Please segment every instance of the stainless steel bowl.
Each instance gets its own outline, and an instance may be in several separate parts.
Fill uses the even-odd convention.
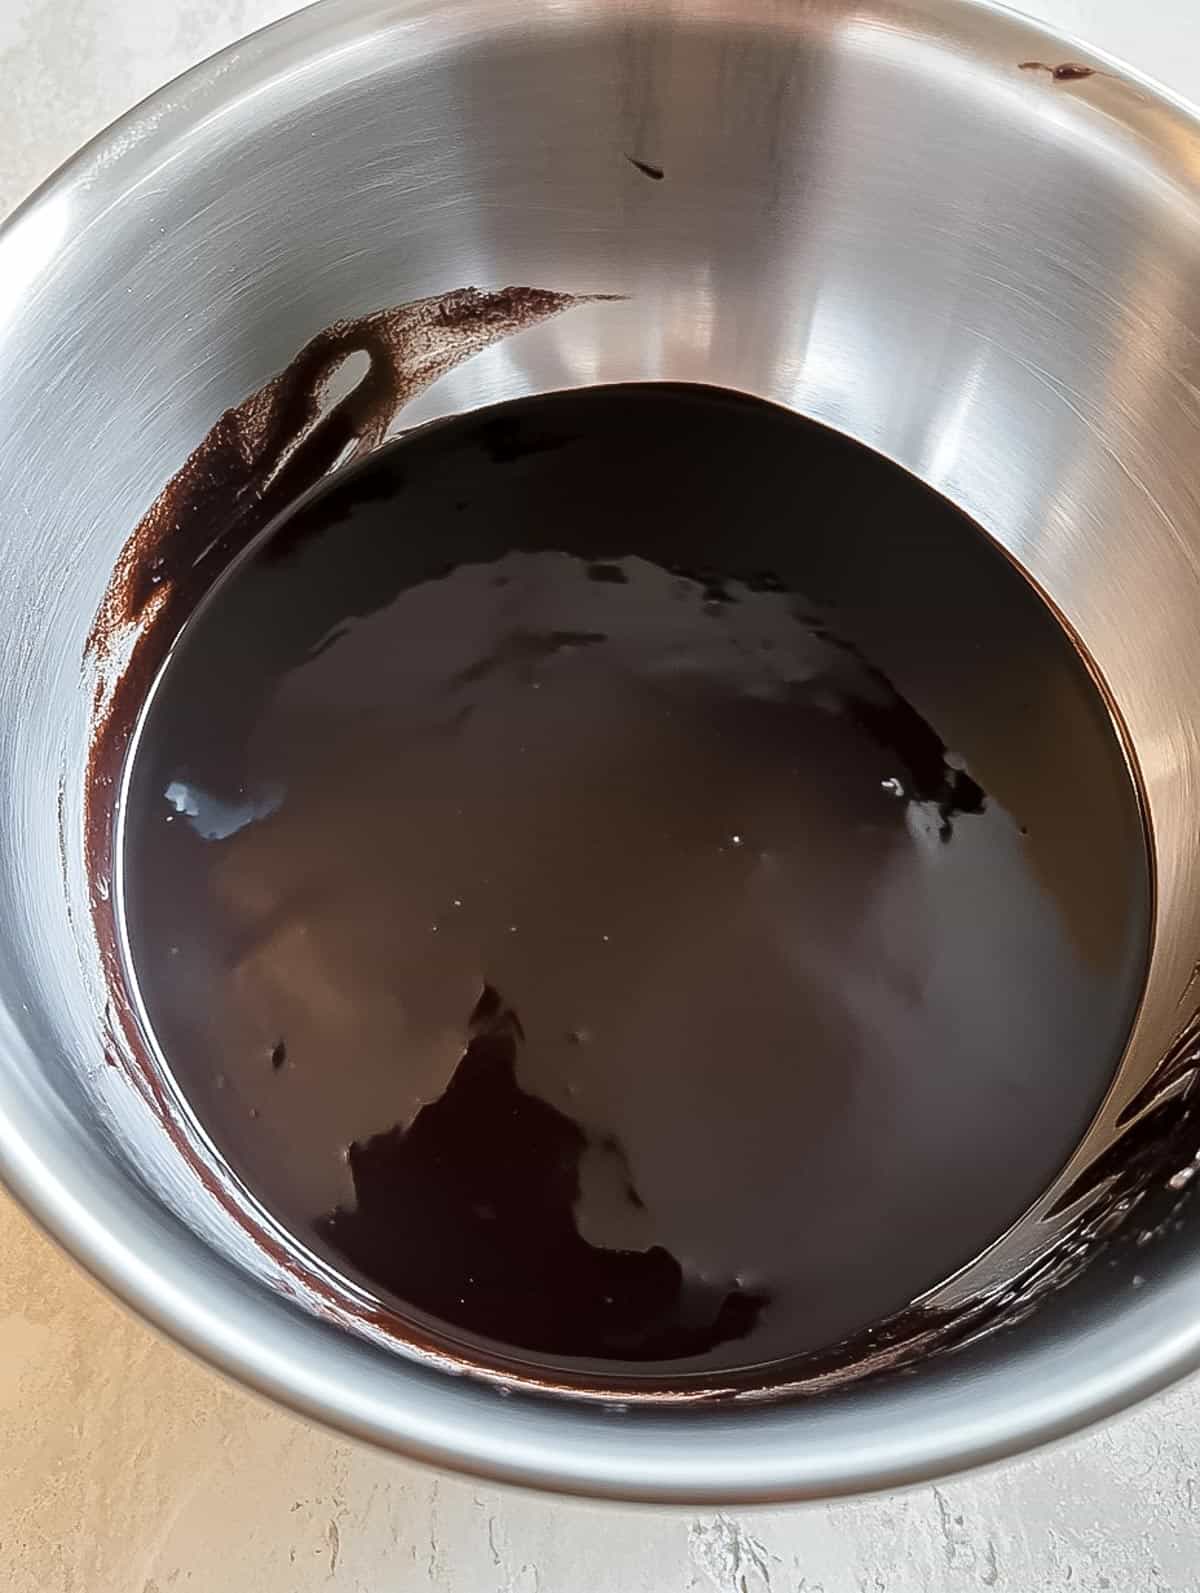
[[[1107,1415],[1200,1362],[1200,1267],[1186,1177],[1159,1180],[1140,1206],[1108,1202],[1104,1254],[1017,1323],[899,1375],[840,1383],[782,1402],[628,1407],[504,1388],[378,1341],[314,1299],[236,1223],[114,1059],[107,996],[83,837],[84,774],[94,709],[86,637],[133,525],[221,413],[281,370],[307,338],[334,320],[473,283],[625,295],[621,303],[587,303],[494,345],[417,395],[400,424],[539,390],[654,378],[726,384],[814,415],[890,455],[967,509],[1034,579],[1086,646],[1130,741],[1150,819],[1155,877],[1154,945],[1145,998],[1116,1086],[1045,1209],[1110,1145],[1134,1146],[1138,1111],[1190,1082],[1200,922],[1200,132],[1187,110],[1119,69],[992,6],[948,0],[332,0],[270,29],[185,76],[96,140],[31,199],[0,233],[0,901],[0,1170],[27,1207],[99,1278],[183,1343],[249,1383],[334,1426],[444,1466],[563,1490],[649,1500],[769,1501],[892,1486],[1005,1455]],[[998,1280],[1024,1260],[1002,1244],[991,1259]]]

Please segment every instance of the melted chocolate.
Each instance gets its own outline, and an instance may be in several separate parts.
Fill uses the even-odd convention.
[[[782,1364],[887,1318],[976,1255],[1042,1192],[1075,1145],[1113,1073],[1140,989],[1146,951],[1147,874],[1138,806],[1105,706],[1065,632],[1016,571],[960,513],[874,454],[782,411],[711,389],[606,388],[527,401],[423,428],[334,480],[251,545],[190,620],[146,708],[124,808],[120,900],[147,1021],[213,1143],[259,1199],[308,1246],[446,1340],[492,1346],[547,1366],[594,1366],[676,1383],[698,1371]]]

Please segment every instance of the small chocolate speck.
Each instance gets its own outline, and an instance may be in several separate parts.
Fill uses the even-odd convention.
[[[644,161],[627,153],[625,157],[628,163],[648,178],[654,181],[662,181],[666,175],[663,168]]]
[[[1036,60],[1019,62],[1019,71],[1043,71],[1049,74],[1054,81],[1062,82],[1079,81],[1095,75],[1096,69],[1082,64],[1068,62],[1053,66]]]
[[[278,1071],[283,1068],[287,1060],[287,1050],[285,1042],[281,1039],[272,1047],[270,1054],[270,1060],[273,1071]]]

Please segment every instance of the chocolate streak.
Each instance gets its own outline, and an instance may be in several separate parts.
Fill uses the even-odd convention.
[[[1096,74],[1096,68],[1080,64],[1068,62],[1054,65],[1034,60],[1019,62],[1019,69],[1023,71],[1037,71],[1046,72],[1055,82],[1071,82],[1084,80]]]

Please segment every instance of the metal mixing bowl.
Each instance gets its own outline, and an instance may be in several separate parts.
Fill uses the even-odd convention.
[[[1171,1091],[1188,1083],[1200,923],[1200,129],[1185,108],[1109,63],[989,5],[937,0],[332,0],[270,29],[177,81],[94,142],[35,195],[0,232],[0,605],[0,1171],[29,1209],[98,1277],[181,1342],[251,1384],[330,1424],[440,1465],[563,1490],[650,1500],[766,1501],[892,1486],[1011,1453],[1113,1412],[1200,1362],[1200,1268],[1185,1178],[1162,1178],[1092,1263],[1019,1322],[901,1375],[851,1382],[782,1402],[627,1407],[506,1389],[379,1341],[315,1302],[197,1178],[112,1055],[107,1000],[83,840],[84,774],[93,710],[85,640],[130,529],[222,412],[264,383],[328,322],[471,283],[625,295],[620,303],[589,303],[493,346],[416,397],[402,423],[554,387],[655,378],[724,384],[805,411],[888,454],[968,510],[1030,575],[1084,643],[1127,735],[1144,790],[1155,872],[1154,941],[1145,997],[1117,1084],[1048,1205],[1111,1143],[1129,1144],[1130,1107],[1172,1047]]]

